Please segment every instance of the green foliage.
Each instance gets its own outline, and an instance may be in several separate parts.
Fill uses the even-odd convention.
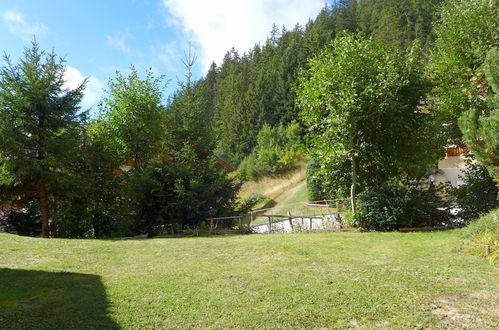
[[[169,107],[167,122],[163,129],[162,138],[158,141],[155,157],[139,168],[130,173],[130,182],[127,193],[130,198],[130,211],[133,231],[155,235],[159,226],[171,225],[175,230],[199,226],[206,218],[229,214],[236,206],[236,194],[240,186],[228,177],[226,171],[215,164],[213,157],[214,140],[211,131],[210,113],[203,106],[203,98],[196,86],[192,86],[189,79],[186,85],[182,86]],[[194,60],[190,58],[188,69],[188,78]]]
[[[207,75],[199,83],[202,101],[214,118],[214,128],[218,137],[216,154],[235,167],[250,154],[256,145],[258,133],[265,124],[274,127],[280,124],[286,125],[298,119],[299,108],[296,101],[296,87],[300,70],[306,68],[308,59],[319,55],[323,48],[344,31],[354,33],[360,29],[363,33],[392,48],[403,50],[411,45],[415,40],[419,40],[422,45],[417,54],[419,58],[428,53],[431,31],[431,24],[434,17],[435,8],[442,0],[367,0],[363,1],[349,0],[340,0],[331,5],[325,5],[315,19],[311,20],[303,27],[298,24],[291,29],[273,27],[264,45],[257,45],[247,53],[241,54],[235,48],[228,51],[220,67],[212,65]],[[418,90],[415,96],[420,95]]]
[[[24,201],[17,201],[17,205],[21,205],[25,208],[22,209],[18,207],[11,208],[4,211],[0,211],[0,230],[8,233],[12,233],[23,236],[38,236],[41,232],[41,221],[39,213],[39,207],[37,201],[31,198]]]
[[[431,97],[431,109],[438,115],[441,122],[445,124],[448,137],[457,144],[461,143],[462,133],[458,126],[458,119],[468,111],[472,111],[462,121],[469,122],[465,130],[473,130],[478,117],[483,115],[488,116],[491,110],[477,95],[478,89],[477,83],[483,79],[483,67],[488,51],[499,44],[499,36],[497,26],[498,8],[495,0],[451,0],[444,2],[439,11],[440,20],[434,26],[436,41],[430,57],[430,62],[427,68],[428,76],[434,84]],[[465,140],[471,150],[474,150],[473,139],[475,134],[468,132]]]
[[[462,231],[460,236],[471,243],[472,249],[475,253],[487,257],[492,264],[496,264],[499,260],[499,217],[499,209],[495,209],[473,221],[466,227]]]
[[[316,162],[312,160],[308,160],[307,164],[306,173],[306,180],[308,195],[309,200],[314,201],[325,199],[325,196],[321,190],[322,186],[318,175],[317,174],[320,167]]]
[[[261,129],[258,135],[257,144],[254,150],[256,157],[257,167],[259,174],[274,174],[288,170],[292,168],[296,165],[301,150],[300,131],[298,124],[294,122],[287,127],[279,126],[272,128],[266,125]]]
[[[279,125],[273,128],[265,124],[258,134],[257,143],[252,153],[243,160],[238,168],[238,177],[242,180],[255,180],[259,175],[278,174],[293,169],[296,165],[303,152],[303,146],[301,140],[301,130],[297,122],[293,122],[286,127]]]
[[[498,206],[498,189],[495,180],[490,176],[485,167],[484,167],[473,161],[468,161],[464,177],[462,178],[465,183],[454,190],[458,206],[461,210],[459,216],[463,218],[466,221],[477,218],[482,215],[494,209]]]
[[[298,101],[301,108],[301,117],[307,129],[310,156],[316,163],[321,164],[313,174],[318,177],[317,181],[323,184],[322,193],[334,196],[343,194],[349,190],[354,168],[356,169],[360,184],[364,186],[376,185],[390,178],[419,177],[424,173],[426,166],[437,160],[439,153],[437,140],[439,136],[432,125],[432,118],[419,107],[421,98],[425,91],[426,82],[421,77],[420,64],[416,59],[416,53],[401,54],[388,49],[368,38],[346,34],[336,40],[316,58],[310,61],[308,70],[302,73],[298,94]]]
[[[112,148],[117,158],[123,164],[133,159],[135,167],[153,157],[156,140],[160,140],[166,123],[166,112],[163,103],[163,91],[166,86],[163,76],[156,77],[150,68],[144,78],[140,78],[139,74],[135,67],[131,65],[130,72],[126,77],[117,70],[115,78],[110,80],[106,92],[100,104],[99,120],[95,125],[95,130],[107,140],[107,147]]]
[[[57,212],[53,215],[59,219],[57,229],[59,237],[101,237],[133,235],[130,216],[130,198],[129,190],[131,182],[126,172],[143,166],[158,153],[158,143],[163,137],[166,124],[166,109],[163,103],[163,93],[165,85],[163,76],[155,77],[151,70],[147,71],[144,78],[140,77],[138,71],[132,66],[128,76],[116,71],[116,77],[110,80],[105,95],[99,105],[100,111],[98,119],[90,122],[82,129],[83,143],[81,151],[81,160],[73,165],[80,178],[80,184],[61,201],[57,205]]]
[[[205,77],[198,82],[190,82],[193,58],[188,58],[188,80],[165,106],[163,100],[164,76],[156,76],[149,69],[142,78],[133,65],[128,75],[116,72],[100,105],[99,119],[84,123],[79,107],[85,83],[74,90],[64,90],[64,63],[51,53],[45,59],[35,43],[18,65],[12,65],[8,58],[0,74],[0,203],[44,198],[36,215],[52,221],[52,235],[70,237],[129,235],[146,231],[152,233],[158,225],[193,226],[207,216],[245,208],[252,201],[234,202],[236,186],[212,162],[214,152],[237,169],[241,180],[254,180],[260,175],[281,173],[294,167],[304,152],[302,136],[306,134],[310,163],[307,170],[308,184],[311,199],[343,197],[359,184],[360,191],[387,182],[402,182],[422,176],[426,167],[437,160],[443,144],[464,142],[497,179],[498,157],[498,57],[497,10],[492,0],[448,0],[435,15],[440,0],[340,0],[324,7],[316,18],[303,27],[297,24],[292,30],[273,28],[266,42],[241,55],[234,49],[228,52],[219,68],[214,63]],[[459,198],[466,211],[474,216],[491,205],[488,199],[465,193],[465,187]],[[481,182],[466,186],[469,192],[488,191]],[[422,74],[427,54],[431,57],[425,80]],[[433,35],[431,29],[434,16],[440,17]],[[431,95],[426,97],[429,81],[434,85]],[[437,40],[430,55],[428,49],[434,36]],[[294,121],[302,118],[307,133]],[[363,36],[351,35],[360,30]]]
[[[467,93],[468,98],[471,108],[463,113],[458,121],[459,127],[463,134],[463,139],[480,163],[486,166],[492,176],[499,181],[499,77],[499,50],[497,47],[489,50],[484,65],[484,80],[474,79],[475,89],[471,90]]]
[[[260,126],[259,114],[250,111],[244,102],[245,98],[245,94],[248,90],[248,59],[241,59],[236,51],[234,50],[225,56],[223,64],[219,74],[219,79],[217,85],[216,121],[219,140],[217,153],[230,164],[233,166],[237,165],[244,157],[250,153],[256,141],[256,136]]]
[[[242,214],[248,213],[249,211],[253,210],[255,206],[262,203],[268,198],[263,195],[258,193],[252,193],[252,194],[245,198],[241,200],[237,208],[237,213]]]
[[[134,226],[136,232],[147,233],[151,236],[156,234],[156,227],[163,225],[173,225],[175,229],[181,229],[187,226],[197,226],[208,217],[227,215],[235,206],[235,196],[239,187],[226,175],[224,169],[218,169],[209,159],[202,162],[194,159],[176,162],[165,161],[160,159],[149,163],[143,170],[134,171],[130,187],[131,209],[134,213]]]
[[[392,47],[403,49],[412,43],[413,40],[420,39],[427,48],[432,38],[431,31],[431,24],[434,19],[436,10],[443,0],[362,0],[358,7],[358,23],[361,29],[365,34],[373,36],[375,40],[380,41]]]
[[[243,159],[243,160],[238,167],[237,172],[237,176],[240,180],[245,181],[252,181],[256,180],[258,175],[257,166],[256,156],[255,153],[251,153],[250,155]]]
[[[31,48],[25,49],[23,58],[15,66],[8,56],[4,56],[6,64],[0,70],[0,166],[3,172],[0,189],[0,200],[13,200],[19,197],[25,198],[30,197],[38,199],[42,218],[43,236],[49,237],[49,197],[56,199],[77,185],[74,174],[70,172],[71,164],[77,159],[80,140],[79,127],[85,116],[80,110],[79,104],[83,96],[85,82],[73,90],[65,88],[65,73],[64,60],[57,57],[55,53],[46,54],[40,50],[37,43],[33,42]]]
[[[195,144],[198,156],[202,158],[211,157],[214,148],[216,143],[215,137],[213,134],[213,115],[212,110],[203,102],[207,102],[203,94],[204,92],[202,83],[198,83],[193,86],[190,84],[181,87],[174,97],[172,103],[168,108],[168,127],[171,127],[170,133],[174,132],[174,136],[167,134],[165,140],[170,139],[181,139]],[[169,146],[173,147],[174,143]]]
[[[238,165],[246,156],[250,154],[257,143],[258,134],[265,124],[270,126],[287,125],[297,118],[297,108],[295,104],[295,95],[293,87],[296,82],[298,69],[304,66],[309,55],[307,50],[303,47],[305,31],[298,24],[291,32],[284,29],[280,32],[275,25],[264,46],[257,45],[248,53],[241,56],[233,49],[226,55],[217,75],[216,93],[216,110],[215,121],[219,139],[217,153],[234,166]]]
[[[400,185],[385,184],[378,187],[371,187],[367,189],[359,195],[359,207],[354,219],[354,224],[364,229],[384,231],[396,230],[403,227],[415,227],[432,226],[449,224],[451,220],[451,216],[445,209],[449,205],[440,197],[439,190],[433,185],[426,187],[415,184],[411,184],[406,186]]]

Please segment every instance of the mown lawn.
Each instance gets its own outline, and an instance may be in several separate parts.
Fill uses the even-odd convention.
[[[312,233],[141,240],[76,240],[28,238],[0,234],[0,328],[168,328],[172,327],[308,328],[315,327],[338,328],[440,328],[455,327],[459,328],[494,329],[499,323],[499,269],[481,258],[460,249],[459,231],[428,233]]]

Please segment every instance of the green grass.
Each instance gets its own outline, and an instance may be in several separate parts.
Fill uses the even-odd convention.
[[[462,328],[493,329],[499,323],[499,283],[498,268],[464,250],[460,250],[460,230],[428,233],[315,233],[256,235],[195,238],[136,240],[76,240],[29,238],[0,234],[0,328],[186,328],[199,327],[222,328],[232,327],[249,328],[377,328]]]
[[[281,193],[279,197],[274,200],[275,204],[272,206],[272,210],[265,211],[264,213],[268,214],[287,215],[288,211],[294,214],[312,214],[310,208],[307,208],[306,205],[300,204],[296,204],[299,203],[308,201],[307,188],[305,179],[304,181],[299,182],[294,186]],[[256,217],[252,224],[266,223],[268,221],[266,217]],[[313,210],[314,213],[318,210]]]
[[[499,262],[499,209],[496,209],[471,222],[467,227],[463,229],[462,236],[465,239],[469,242],[470,249],[477,254],[487,257],[492,264],[495,264]]]

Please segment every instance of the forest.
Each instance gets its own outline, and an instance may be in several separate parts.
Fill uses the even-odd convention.
[[[363,229],[394,230],[401,227],[453,222],[449,209],[458,207],[465,222],[497,207],[497,188],[499,157],[499,57],[498,9],[497,0],[340,0],[326,6],[304,26],[273,27],[265,42],[247,50],[229,49],[220,65],[214,63],[200,80],[191,79],[196,56],[188,54],[184,60],[186,79],[172,96],[165,95],[166,78],[149,70],[142,72],[132,64],[128,73],[118,72],[110,79],[94,116],[80,106],[86,82],[74,89],[64,89],[65,61],[52,51],[47,53],[34,41],[17,63],[6,55],[0,76],[0,229],[18,234],[44,237],[91,238],[160,234],[165,225],[177,231],[204,225],[205,218],[246,213],[254,207],[254,200],[237,197],[242,182],[289,171],[300,161],[306,161],[309,200],[349,198],[352,223]],[[434,167],[449,145],[465,147],[471,160],[465,184],[458,189],[428,184],[428,168]]]

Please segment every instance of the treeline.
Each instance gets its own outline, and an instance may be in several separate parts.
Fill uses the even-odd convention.
[[[209,112],[213,114],[214,129],[218,134],[217,154],[235,167],[255,148],[259,131],[265,125],[275,126],[286,125],[299,118],[299,109],[296,103],[296,88],[300,71],[307,67],[307,61],[316,56],[333,40],[344,31],[364,34],[393,48],[405,49],[416,39],[421,40],[423,52],[427,52],[432,39],[431,27],[441,0],[366,0],[362,1],[342,0],[332,5],[325,6],[314,20],[310,20],[305,26],[296,25],[293,29],[273,27],[265,43],[255,45],[252,49],[242,54],[234,49],[227,52],[220,66],[212,64],[206,76],[198,82],[198,87]]]
[[[491,176],[497,177],[498,159],[497,84],[497,2],[487,0],[374,0],[352,1],[344,0],[324,7],[317,17],[303,26],[297,25],[291,30],[275,26],[264,44],[257,44],[248,52],[240,54],[234,49],[228,52],[220,66],[212,65],[206,77],[200,80],[199,85],[207,91],[204,96],[213,116],[213,130],[218,133],[217,154],[239,168],[238,173],[241,179],[253,179],[261,173],[277,173],[285,168],[282,156],[293,149],[306,151],[308,162],[308,184],[312,199],[351,197],[354,213],[356,195],[360,193],[362,205],[371,205],[372,210],[359,212],[357,218],[372,228],[394,229],[404,221],[406,225],[427,225],[455,220],[437,211],[447,205],[459,206],[447,192],[445,201],[440,198],[444,192],[426,187],[428,172],[445,154],[445,147],[451,145],[466,146],[488,171],[475,167],[466,174],[469,185],[455,192],[461,210],[472,210],[475,217],[482,204],[482,213],[497,204],[497,189]],[[260,139],[264,135],[275,136],[297,123],[300,127],[302,148],[277,146],[283,139]],[[483,192],[483,196],[475,199],[475,207],[463,199],[465,191]],[[372,225],[372,219],[395,219],[394,224]],[[268,172],[268,159],[283,166]],[[380,215],[378,210],[386,208],[395,213]],[[265,149],[272,157],[259,156]],[[395,199],[404,205],[389,205]]]
[[[173,104],[167,104],[164,94],[165,78],[148,71],[143,76],[132,66],[128,76],[118,72],[110,81],[98,107],[99,112],[96,118],[89,118],[79,105],[84,92],[85,82],[75,89],[64,89],[64,61],[53,53],[45,54],[34,42],[19,63],[14,65],[7,56],[5,65],[0,72],[0,196],[0,225],[4,230],[24,235],[41,235],[45,237],[102,237],[168,233],[198,226],[208,217],[226,215],[244,210],[236,198],[239,184],[229,177],[213,153],[215,142],[209,129],[207,113],[189,80],[180,90]],[[187,68],[190,76],[192,62]]]
[[[203,79],[191,82],[192,56],[185,59],[187,80],[166,103],[164,93],[165,79],[148,71],[142,77],[133,66],[128,76],[118,72],[111,80],[99,105],[97,118],[89,118],[79,107],[86,83],[73,90],[64,89],[64,62],[54,54],[44,54],[35,42],[17,65],[8,59],[0,71],[0,204],[0,225],[5,230],[25,234],[44,236],[75,237],[99,237],[157,233],[201,226],[206,218],[244,212],[251,207],[251,202],[236,199],[239,181],[228,176],[226,163],[238,169],[238,179],[247,180],[287,170],[306,157],[309,189],[312,199],[351,197],[353,223],[363,228],[389,230],[405,226],[434,225],[453,222],[449,213],[441,210],[456,202],[467,220],[497,205],[497,171],[499,160],[498,59],[497,6],[495,0],[342,0],[324,7],[315,19],[291,29],[274,27],[266,41],[241,55],[234,48],[228,52],[219,66],[213,64]],[[466,146],[478,160],[467,174],[468,184],[450,196],[428,182],[427,168],[435,166],[448,144]]]

